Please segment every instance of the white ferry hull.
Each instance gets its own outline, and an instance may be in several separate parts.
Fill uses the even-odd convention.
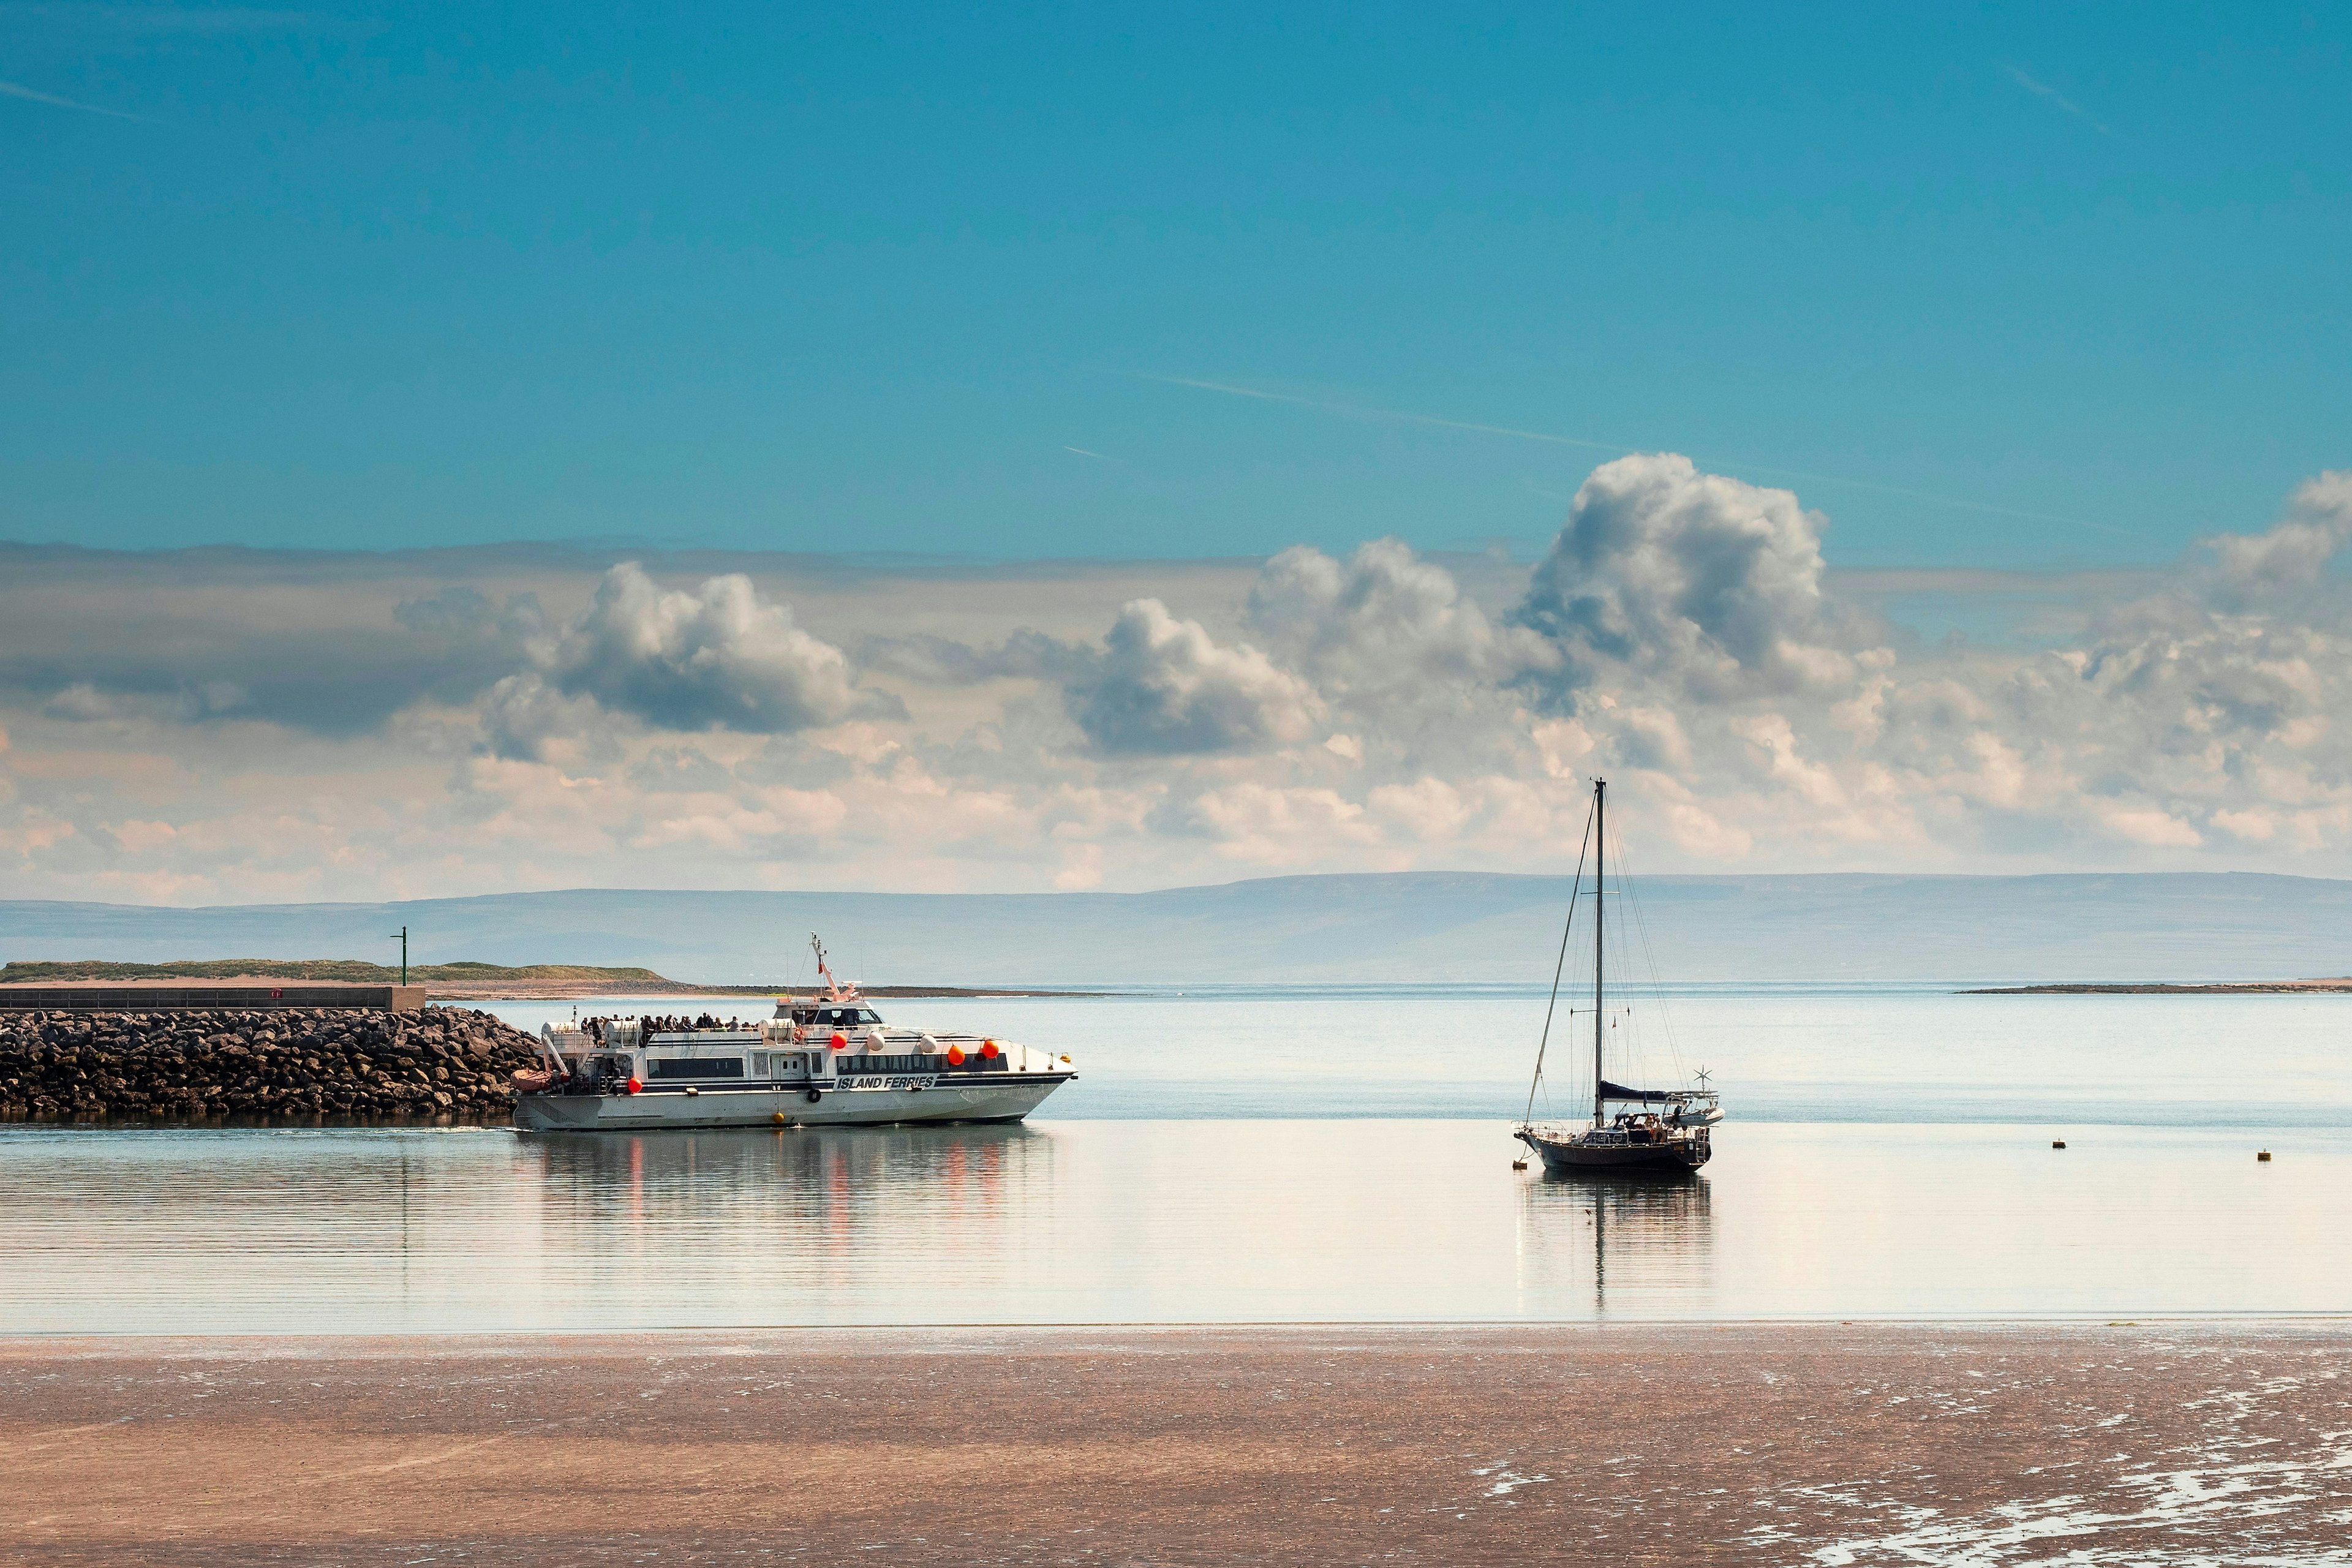
[[[812,1101],[808,1085],[649,1089],[637,1094],[523,1094],[515,1100],[514,1126],[527,1131],[626,1131],[789,1126],[829,1127],[924,1123],[1015,1122],[1024,1119],[1074,1073],[948,1076],[925,1088],[824,1088]]]

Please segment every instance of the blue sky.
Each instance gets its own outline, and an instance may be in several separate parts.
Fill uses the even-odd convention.
[[[1827,511],[1834,564],[2053,567],[2161,563],[2214,530],[2260,528],[2301,479],[2352,462],[2345,256],[2352,254],[2352,14],[2339,7],[1028,7],[326,6],[305,10],[0,4],[1,536],[124,548],[219,542],[374,547],[591,536],[735,548],[1013,557],[1255,555],[1392,533],[1425,550],[1494,543],[1538,555],[1583,476],[1621,447],[1674,450]]]

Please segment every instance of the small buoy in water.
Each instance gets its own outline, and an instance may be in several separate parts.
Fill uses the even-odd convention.
[[[2053,1141],[2051,1147],[2054,1150],[2064,1150],[2067,1146],[2065,1141],[2062,1140]]]
[[[772,1124],[781,1129],[786,1125],[788,1119],[782,1111],[772,1113]]]
[[[1528,1167],[1528,1162],[1524,1159],[1515,1159],[1512,1163],[1512,1169],[1516,1172],[1524,1172]]]
[[[2258,1151],[2257,1157],[2258,1163],[2269,1163],[2273,1160],[2271,1152],[2265,1149]]]

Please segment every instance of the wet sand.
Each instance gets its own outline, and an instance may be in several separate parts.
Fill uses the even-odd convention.
[[[2352,1550],[2352,1327],[2199,1323],[2087,1328],[1878,1325],[838,1331],[523,1339],[0,1341],[0,1554],[23,1563],[2345,1563]]]

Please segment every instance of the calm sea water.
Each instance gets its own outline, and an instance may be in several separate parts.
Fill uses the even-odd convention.
[[[1509,1169],[1541,995],[1294,993],[888,1005],[894,1022],[971,1025],[1073,1055],[1082,1074],[1028,1127],[535,1137],[497,1130],[0,1131],[0,1332],[361,1331],[872,1323],[2086,1316],[2336,1312],[2352,1299],[2352,1099],[2345,1068],[2352,998],[1974,998],[1895,990],[1684,994],[1647,1021],[1638,1054],[1651,1077],[1706,1063],[1731,1107],[1714,1163],[1691,1183],[1570,1184]],[[522,1024],[562,1009],[500,1008]]]
[[[1943,987],[1790,988],[1700,988],[1635,999],[1630,1015],[1611,1014],[1609,1055],[1623,1077],[1683,1081],[1706,1067],[1739,1121],[2084,1121],[2156,1125],[2352,1127],[2352,996],[1970,996]],[[1101,998],[889,1001],[877,1005],[894,1025],[980,1029],[1072,1057],[1081,1078],[1055,1094],[1044,1114],[1052,1118],[1517,1117],[1525,1107],[1547,1000],[1541,990],[1397,988],[1390,991],[1229,990]],[[1565,997],[1554,1023],[1548,1090],[1534,1106],[1571,1116],[1591,1085],[1591,1016]],[[604,1008],[766,1016],[755,998],[599,1005]],[[494,1010],[524,1028],[572,1015],[570,1006],[499,1004]]]

